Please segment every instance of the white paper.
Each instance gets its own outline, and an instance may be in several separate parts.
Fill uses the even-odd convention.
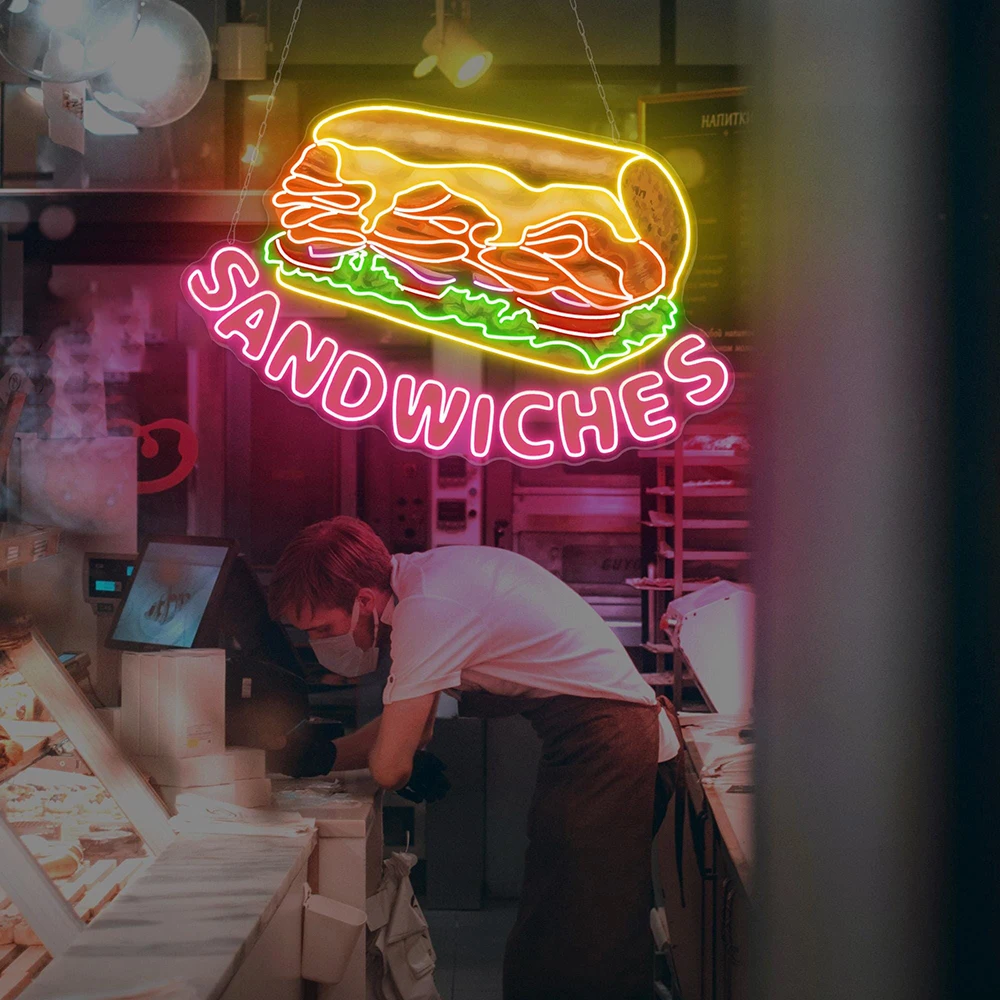
[[[287,812],[265,809],[250,809],[222,802],[193,793],[182,793],[177,796],[176,803],[178,814],[171,821],[172,828],[179,833],[237,834],[292,837],[307,834],[315,828],[315,820],[302,817],[298,812]]]

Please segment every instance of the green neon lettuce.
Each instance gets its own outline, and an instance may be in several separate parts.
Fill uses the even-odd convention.
[[[612,337],[599,342],[570,338],[539,329],[526,307],[514,308],[509,300],[497,297],[477,287],[466,287],[456,283],[448,286],[441,300],[417,301],[402,288],[402,283],[387,258],[364,249],[343,256],[331,272],[319,272],[291,265],[273,245],[284,233],[277,233],[264,244],[264,261],[276,266],[280,277],[286,279],[304,279],[317,285],[317,292],[325,287],[363,299],[373,299],[372,306],[388,313],[399,311],[401,320],[456,324],[477,332],[484,340],[498,346],[517,345],[544,352],[545,360],[558,361],[554,355],[569,349],[581,358],[590,370],[596,371],[626,356],[643,353],[677,328],[678,306],[669,297],[661,295],[626,311]]]

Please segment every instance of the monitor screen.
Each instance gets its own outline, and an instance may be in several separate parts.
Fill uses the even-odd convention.
[[[144,550],[111,637],[112,642],[159,647],[192,648],[230,550],[227,543],[201,544],[178,541],[150,541]]]

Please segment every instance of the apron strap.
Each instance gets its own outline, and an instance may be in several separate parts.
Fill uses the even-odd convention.
[[[665,711],[673,729],[678,742],[678,751],[675,768],[674,805],[675,809],[674,824],[675,854],[675,863],[680,896],[681,906],[686,907],[683,872],[683,851],[685,820],[687,807],[686,784],[686,749],[682,730],[672,702],[664,696],[660,695],[657,700],[663,711]]]

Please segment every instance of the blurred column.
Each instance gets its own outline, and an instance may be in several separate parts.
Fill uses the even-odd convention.
[[[949,315],[946,330],[949,446],[946,469],[949,506],[949,626],[941,689],[945,706],[951,710],[952,738],[947,754],[948,853],[946,910],[939,917],[945,940],[946,995],[976,1000],[1000,997],[1000,686],[1000,113],[1000,5],[994,0],[940,0],[947,71],[944,95],[947,102],[946,129],[947,238],[942,254],[948,286]]]
[[[996,979],[998,859],[1000,855],[1000,655],[996,629],[998,423],[997,306],[997,155],[996,4],[923,0],[743,0],[746,30],[754,37],[753,77],[762,224],[758,239],[760,362],[755,462],[758,609],[758,854],[755,875],[755,991],[759,1000],[883,1000],[1000,995]]]

